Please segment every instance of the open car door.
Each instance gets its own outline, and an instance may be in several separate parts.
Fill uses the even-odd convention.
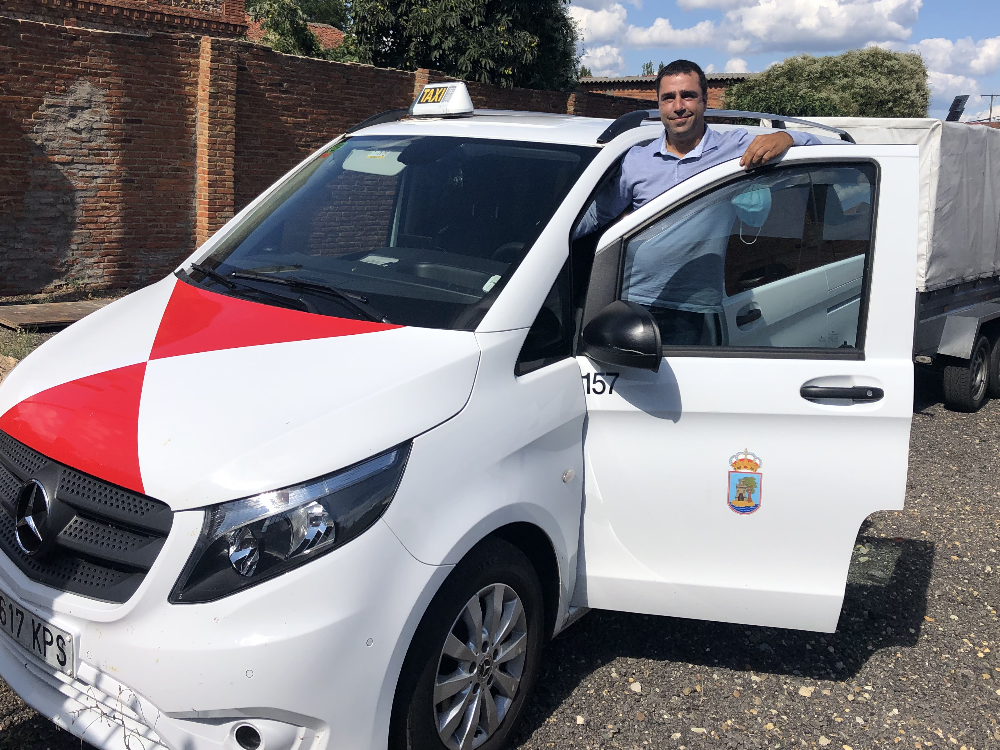
[[[618,298],[647,308],[659,329],[663,347],[658,372],[613,366],[580,355],[588,412],[585,442],[586,499],[580,581],[574,603],[588,607],[831,632],[838,623],[852,549],[861,523],[872,511],[903,508],[913,392],[912,344],[917,228],[917,150],[898,146],[812,146],[791,150],[779,165],[745,174],[735,161],[712,168],[645,205],[608,231],[597,247],[583,325]]]

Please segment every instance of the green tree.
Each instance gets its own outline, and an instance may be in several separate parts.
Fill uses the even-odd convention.
[[[432,68],[456,77],[508,87],[514,86],[545,89],[564,89],[572,87],[577,80],[579,60],[576,50],[577,29],[567,13],[568,0],[352,0],[350,7],[351,29],[356,41],[359,61],[377,66],[403,69]]]
[[[859,50],[852,50],[837,56],[814,57],[807,55],[792,57],[728,88],[725,99],[727,108],[799,116],[927,117],[930,93],[927,83],[927,71],[920,54],[892,52],[875,46]]]
[[[350,43],[334,50],[324,50],[315,35],[308,27],[308,23],[325,23],[345,30],[348,24],[347,10],[343,0],[246,0],[246,13],[255,21],[260,23],[264,31],[263,43],[282,53],[341,60],[350,60],[352,49]]]
[[[592,77],[593,74],[591,69],[585,65],[581,65],[578,74],[579,78]]]
[[[654,65],[652,61],[649,61],[642,64],[642,67],[640,75],[645,76],[649,76],[654,75]]]
[[[347,30],[348,18],[347,8],[344,0],[297,0],[308,22],[326,24],[342,30]]]

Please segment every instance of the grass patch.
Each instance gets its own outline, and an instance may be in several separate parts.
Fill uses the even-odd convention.
[[[12,330],[0,326],[0,355],[12,357],[17,360],[24,359],[28,354],[53,335],[52,333],[39,333],[30,329]]]

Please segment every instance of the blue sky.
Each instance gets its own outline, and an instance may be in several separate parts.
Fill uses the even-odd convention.
[[[583,31],[583,61],[597,75],[638,75],[644,61],[665,62],[681,57],[691,59],[712,71],[755,72],[794,54],[826,55],[874,44],[897,50],[919,50],[929,68],[932,94],[931,115],[943,118],[954,95],[971,94],[964,119],[986,118],[990,100],[979,97],[980,93],[1000,93],[1000,0],[727,0],[571,0],[570,12]],[[1000,119],[1000,95],[994,103],[994,119]]]

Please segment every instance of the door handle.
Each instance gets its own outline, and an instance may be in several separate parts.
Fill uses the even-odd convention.
[[[880,401],[884,396],[884,389],[868,386],[833,387],[805,385],[800,388],[800,394],[802,398],[812,401],[835,399],[849,400],[854,403],[868,403]]]
[[[737,313],[736,320],[737,327],[743,327],[761,318],[762,314],[760,309],[756,307],[748,307]]]

